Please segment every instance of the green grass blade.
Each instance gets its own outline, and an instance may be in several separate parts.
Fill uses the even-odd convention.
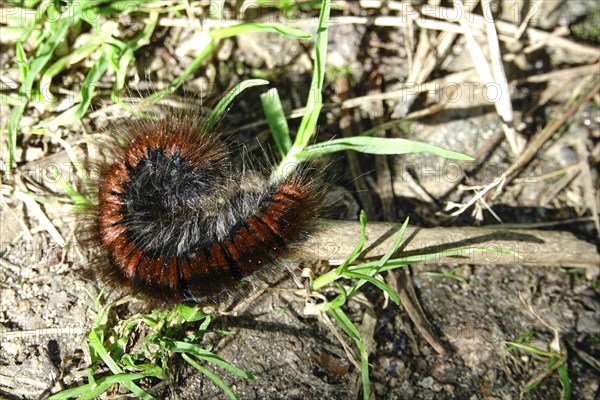
[[[90,348],[94,350],[101,358],[109,368],[114,375],[118,375],[123,373],[122,369],[118,366],[116,362],[107,351],[100,339],[95,330],[91,330],[89,337],[89,342]],[[145,400],[156,400],[155,398],[144,391],[131,380],[118,381],[125,386],[133,393]]]
[[[348,292],[342,285],[336,284],[337,288],[341,293],[332,300],[332,301],[324,303],[321,308],[321,312],[327,312],[332,309],[336,309],[342,307],[346,303],[348,296]]]
[[[175,309],[178,315],[186,322],[195,322],[201,319],[210,319],[210,315],[205,313],[196,307],[191,307],[184,304],[178,304]]]
[[[158,101],[164,97],[172,93],[180,87],[191,74],[195,72],[214,51],[216,44],[216,40],[211,38],[205,44],[201,51],[180,76],[175,79],[164,89],[144,99],[141,103],[142,106],[156,103]]]
[[[227,394],[230,399],[234,400],[238,400],[238,398],[224,381],[211,371],[201,365],[191,358],[187,354],[183,353],[182,356],[185,361],[195,368],[214,382],[221,390]]]
[[[148,3],[148,0],[103,0],[101,1],[96,1],[94,5],[99,5],[102,3],[108,3],[107,5],[99,8],[97,12],[99,16],[106,17],[115,14],[121,14],[126,15],[137,11],[142,12],[146,12],[151,13],[155,10],[146,10],[142,7]]]
[[[89,383],[88,384],[75,387],[64,390],[48,397],[47,400],[62,400],[80,396],[89,391],[90,391],[95,384]]]
[[[521,349],[540,356],[550,358],[551,358],[557,355],[556,354],[552,352],[545,351],[532,346],[521,343],[507,341],[505,344]]]
[[[44,97],[44,101],[48,102],[52,102],[56,101],[49,90],[52,79],[67,67],[68,65],[76,63],[80,61],[88,56],[101,46],[103,38],[99,36],[95,36],[92,41],[84,44],[66,56],[62,57],[45,70],[40,79],[39,84],[39,90],[40,92],[48,95],[48,98]]]
[[[558,375],[559,373],[559,378],[563,388],[562,400],[571,400],[571,392],[572,392],[570,380],[568,374],[568,369],[566,363],[561,365],[557,369]]]
[[[22,99],[20,99],[18,95],[13,93],[0,93],[0,104],[6,104],[10,106],[17,107],[24,106]]]
[[[54,126],[62,126],[69,125],[81,119],[91,104],[92,98],[96,88],[97,83],[105,72],[109,65],[109,53],[105,50],[99,59],[95,62],[93,66],[88,72],[83,82],[80,92],[82,99],[80,103],[66,110],[57,116],[43,121],[36,125],[35,128],[40,128]]]
[[[25,103],[29,100],[34,82],[37,76],[50,60],[55,50],[61,42],[63,42],[69,27],[68,23],[64,22],[59,24],[46,40],[37,48],[36,55],[27,65],[25,70],[27,75],[22,77],[23,80],[19,90],[19,95],[21,99],[26,99]],[[25,105],[14,107],[11,113],[8,129],[8,159],[7,168],[10,172],[14,159],[14,154],[16,146],[16,139],[20,121],[25,109]],[[20,57],[24,57],[23,53]]]
[[[380,260],[377,266],[382,268],[386,264],[391,257],[398,249],[401,243],[403,238],[409,222],[409,217],[405,221],[399,230],[396,238],[393,244],[384,255]]]
[[[96,381],[97,386],[92,388],[92,390],[79,398],[79,400],[90,400],[95,398],[107,391],[112,386],[116,384],[122,384],[131,390],[139,398],[145,400],[155,400],[155,398],[148,393],[144,391],[135,384],[134,381],[150,376],[160,376],[160,367],[155,367],[155,368],[144,372],[134,373],[126,373],[118,374],[102,378]],[[133,390],[130,388],[138,388]]]
[[[322,312],[326,312],[333,308],[340,307],[346,302],[347,297],[349,297],[359,290],[362,286],[368,282],[370,282],[389,294],[396,304],[400,304],[400,300],[396,293],[386,284],[380,280],[372,277],[376,274],[384,269],[372,263],[369,267],[365,268],[365,272],[357,272],[346,270],[341,277],[349,279],[355,278],[360,279],[346,290],[338,285],[341,293],[329,302],[324,303],[320,308]],[[365,264],[361,264],[350,268],[363,267]],[[399,268],[397,266],[393,268]],[[335,278],[338,275],[334,275]]]
[[[537,379],[530,384],[524,388],[523,392],[525,393],[529,393],[530,392],[538,386],[544,380],[542,379]]]
[[[104,393],[112,386],[116,384],[122,384],[126,386],[129,384],[134,384],[134,381],[150,376],[158,376],[161,370],[158,366],[145,372],[135,373],[125,373],[113,375],[96,380],[92,383],[65,390],[48,397],[48,400],[61,400],[79,396],[79,400],[88,400],[96,398]],[[147,400],[153,399],[153,397],[144,391],[135,394],[141,398]]]
[[[401,304],[398,296],[392,289],[392,288],[385,283],[378,279],[366,274],[357,273],[355,272],[347,271],[343,274],[348,278],[354,278],[362,280],[371,283],[380,289],[388,294],[397,305]]]
[[[481,247],[469,247],[463,248],[445,250],[441,252],[421,254],[414,255],[388,260],[385,265],[378,270],[380,272],[391,270],[411,264],[424,262],[433,259],[439,259],[443,257],[451,257],[468,255],[475,250],[505,254],[514,255],[517,254],[509,250]],[[367,272],[379,263],[379,261],[369,262],[347,268],[349,271],[358,272]]]
[[[16,146],[16,139],[20,121],[25,109],[25,104],[15,106],[11,111],[10,118],[9,116],[8,134],[7,138],[8,152],[7,172],[9,172],[12,168],[14,157],[14,153]]]
[[[364,342],[358,330],[343,311],[339,308],[334,308],[329,311],[344,332],[355,341],[359,350],[361,365],[361,380],[363,388],[363,400],[369,400],[371,395],[370,386],[369,373],[368,356]]]
[[[330,0],[323,0],[321,6],[315,46],[315,60],[311,84],[311,88],[306,105],[306,113],[302,119],[294,145],[300,149],[304,149],[314,134],[317,122],[322,106],[322,92],[326,66],[328,43],[328,28],[330,16],[331,4]]]
[[[195,344],[178,341],[168,341],[159,339],[159,343],[170,350],[174,352],[191,354],[197,357],[210,362],[230,372],[231,373],[243,378],[253,380],[257,378],[254,375],[248,372],[238,368],[211,352],[202,348]]]
[[[155,103],[167,95],[172,93],[183,84],[186,79],[201,66],[204,62],[214,51],[217,42],[221,39],[235,36],[242,33],[257,32],[275,32],[291,38],[306,39],[311,38],[310,34],[298,29],[272,23],[258,23],[254,24],[243,24],[227,27],[212,29],[210,32],[207,40],[199,54],[180,76],[173,80],[168,87],[146,98],[141,105],[147,105]]]
[[[465,283],[467,282],[465,278],[455,273],[455,271],[459,268],[454,268],[449,271],[438,272],[432,271],[426,271],[422,272],[422,275],[430,277],[444,277],[456,280],[456,281]]]
[[[92,202],[86,197],[80,193],[66,180],[59,174],[55,172],[55,177],[54,177],[59,184],[62,188],[76,205],[82,207],[85,209],[92,205]]]
[[[223,97],[209,115],[204,125],[204,131],[211,131],[222,116],[226,111],[227,108],[234,99],[245,90],[254,86],[269,85],[268,81],[260,79],[251,79],[249,80],[244,80],[238,84]]]
[[[117,53],[113,63],[113,67],[116,73],[116,78],[114,83],[112,96],[113,100],[118,99],[118,95],[121,89],[125,87],[126,76],[129,69],[129,65],[134,61],[135,57],[134,52],[143,46],[149,43],[158,22],[158,18],[159,14],[156,12],[151,12],[142,31],[134,38],[123,42],[123,48]]]
[[[421,254],[414,255],[393,259],[389,259],[381,266],[381,260],[362,263],[358,265],[352,265],[347,267],[347,271],[351,272],[367,274],[371,276],[375,272],[383,272],[403,267],[410,264],[419,263],[438,258],[447,257],[461,256],[469,254],[476,250],[481,251],[491,252],[504,254],[515,255],[515,253],[509,250],[481,247],[469,247],[467,248],[462,248],[445,250],[441,252]],[[311,285],[311,289],[317,291],[334,281],[343,277],[343,274],[338,274],[336,268],[316,278]],[[354,288],[348,291],[348,296],[355,291]]]
[[[257,32],[267,32],[278,33],[286,37],[296,39],[311,39],[311,34],[296,28],[291,27],[275,23],[249,23],[247,24],[242,24],[226,27],[211,29],[210,34],[214,40],[218,40],[235,36],[246,33]]]
[[[210,1],[209,10],[209,18],[224,21],[225,19],[225,0],[212,0]]]
[[[361,252],[366,239],[366,229],[367,217],[365,212],[362,209],[359,217],[361,226],[361,235],[357,244],[353,251],[345,261],[339,267],[319,276],[315,278],[311,285],[311,290],[316,291],[333,282],[342,277],[342,273],[348,266],[350,264],[357,259]]]
[[[98,334],[95,330],[92,330],[89,335],[89,344],[90,348],[94,350],[95,354],[97,354],[106,364],[111,371],[115,374],[122,373],[121,369],[116,363],[116,362],[110,355],[107,351]]]
[[[427,153],[440,156],[445,158],[461,160],[472,160],[474,159],[470,156],[429,144],[400,138],[386,138],[358,136],[355,137],[334,139],[327,142],[315,144],[307,147],[296,156],[305,160],[323,156],[340,151],[352,150],[363,153],[385,155],[415,153]]]
[[[328,35],[328,28],[330,16],[331,4],[330,0],[322,0],[317,31],[315,46],[315,59],[309,95],[307,99],[305,114],[302,119],[294,142],[290,150],[282,160],[272,175],[272,180],[276,179],[282,175],[292,171],[286,166],[298,164],[297,153],[301,152],[307,145],[315,133],[317,123],[323,103],[322,94],[327,55]]]
[[[116,103],[122,104],[123,103],[119,97],[120,92],[125,86],[126,82],[126,76],[129,65],[135,60],[134,52],[132,49],[128,49],[123,52],[121,57],[117,59],[119,60],[117,65],[112,64],[115,71],[116,75],[112,93],[111,94],[111,99]]]
[[[290,150],[292,144],[288,125],[278,92],[276,88],[272,88],[265,93],[261,94],[260,98],[270,131],[273,137],[281,156],[284,157]]]
[[[104,306],[100,306],[100,298],[103,293],[101,292],[95,300],[97,312],[96,318],[95,316],[92,326],[92,330],[104,330],[108,322],[108,317],[113,304],[111,303]],[[102,336],[100,336],[100,337],[102,341]]]
[[[361,133],[360,136],[365,136],[370,137],[376,133],[380,131],[387,130],[393,128],[399,127],[401,131],[405,129],[406,131],[411,122],[405,119],[397,119],[395,120],[391,120],[376,126]]]
[[[367,216],[365,211],[361,210],[359,218],[360,223],[361,227],[361,231],[359,240],[356,246],[352,252],[346,260],[335,270],[338,275],[342,275],[345,270],[349,264],[353,263],[360,255],[364,246],[366,239],[366,232]]]
[[[36,56],[30,61],[28,74],[24,79],[22,87],[30,90],[33,85],[33,83],[38,75],[50,60],[56,48],[63,42],[69,27],[68,21],[56,23],[50,35],[38,48],[36,52]],[[76,23],[75,19],[72,23]]]
[[[15,46],[16,52],[16,58],[15,62],[18,64],[20,75],[23,80],[28,74],[29,70],[27,57],[22,42],[18,41]]]
[[[331,313],[334,317],[344,332],[352,339],[356,341],[362,340],[359,332],[352,322],[342,310],[337,308],[331,310]]]

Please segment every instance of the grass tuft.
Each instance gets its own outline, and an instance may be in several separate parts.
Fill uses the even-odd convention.
[[[143,399],[156,399],[153,395],[140,388],[136,382],[144,378],[154,378],[160,380],[169,379],[169,362],[175,354],[181,354],[182,359],[209,378],[232,399],[238,398],[218,375],[206,366],[211,364],[241,378],[248,379],[257,379],[254,375],[235,366],[198,344],[208,331],[212,316],[203,312],[198,308],[179,304],[171,310],[154,312],[143,315],[135,315],[114,325],[110,319],[111,311],[116,304],[107,304],[99,309],[88,337],[88,344],[91,363],[88,373],[88,383],[83,385],[60,392],[48,398],[53,400],[66,399],[78,396],[82,399],[93,399],[105,393],[113,386],[119,384],[125,387],[136,396]],[[143,336],[140,342],[134,347],[132,337]],[[110,371],[105,371],[104,366]]]
[[[317,308],[320,312],[330,314],[341,328],[355,343],[359,353],[363,399],[367,400],[371,397],[369,374],[368,355],[365,350],[364,341],[357,329],[341,308],[367,283],[371,283],[389,296],[396,304],[400,306],[400,299],[390,286],[377,276],[383,272],[407,266],[416,262],[438,257],[458,256],[467,254],[473,251],[488,251],[509,254],[514,254],[508,250],[479,247],[460,248],[447,250],[442,252],[428,253],[405,257],[391,258],[400,249],[408,224],[408,218],[399,229],[393,244],[379,260],[367,262],[356,262],[363,257],[363,248],[365,241],[367,220],[365,211],[360,212],[361,234],[356,247],[346,260],[338,267],[315,278],[310,286],[317,299],[324,298],[322,292],[327,291],[332,283],[336,283],[339,294],[331,300],[321,303]],[[337,282],[343,280],[350,281],[351,285],[343,286]]]

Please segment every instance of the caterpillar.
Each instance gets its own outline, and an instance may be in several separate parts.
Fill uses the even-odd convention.
[[[97,204],[92,211],[95,242],[106,260],[97,268],[101,281],[115,288],[124,288],[143,298],[158,300],[161,305],[184,301],[200,302],[237,290],[257,274],[267,271],[290,255],[290,251],[307,237],[320,210],[325,188],[310,167],[302,166],[273,181],[250,179],[247,172],[237,172],[232,166],[232,155],[228,145],[213,131],[206,131],[201,121],[190,114],[178,115],[172,113],[158,120],[143,120],[115,125],[112,129],[113,139],[105,149],[109,154],[108,161],[98,166]]]

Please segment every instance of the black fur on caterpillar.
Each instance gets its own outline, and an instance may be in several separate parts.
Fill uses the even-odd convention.
[[[202,120],[190,112],[180,113],[170,112],[156,120],[125,120],[111,125],[109,139],[101,148],[107,160],[94,166],[98,180],[93,196],[98,200],[87,212],[91,234],[86,241],[101,250],[99,260],[93,264],[99,280],[111,287],[138,295],[157,308],[183,301],[213,302],[224,295],[242,291],[254,276],[267,273],[289,256],[292,248],[300,245],[310,232],[319,213],[325,190],[318,173],[310,164],[300,165],[285,176],[269,181],[267,175],[260,179],[251,179],[256,172],[238,172],[232,165],[229,146],[215,131],[206,131]]]

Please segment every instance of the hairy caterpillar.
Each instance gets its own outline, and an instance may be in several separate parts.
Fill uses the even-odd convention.
[[[98,269],[102,281],[114,287],[127,288],[145,297],[169,304],[181,301],[201,301],[238,288],[248,278],[270,268],[289,255],[290,248],[302,242],[310,230],[311,222],[318,214],[324,190],[311,169],[301,166],[279,180],[245,183],[248,174],[234,172],[228,147],[215,133],[205,131],[201,122],[190,115],[170,115],[158,120],[140,120],[113,127],[114,142],[108,146],[109,161],[98,168],[97,204],[92,213],[95,224],[95,240],[107,259]]]

